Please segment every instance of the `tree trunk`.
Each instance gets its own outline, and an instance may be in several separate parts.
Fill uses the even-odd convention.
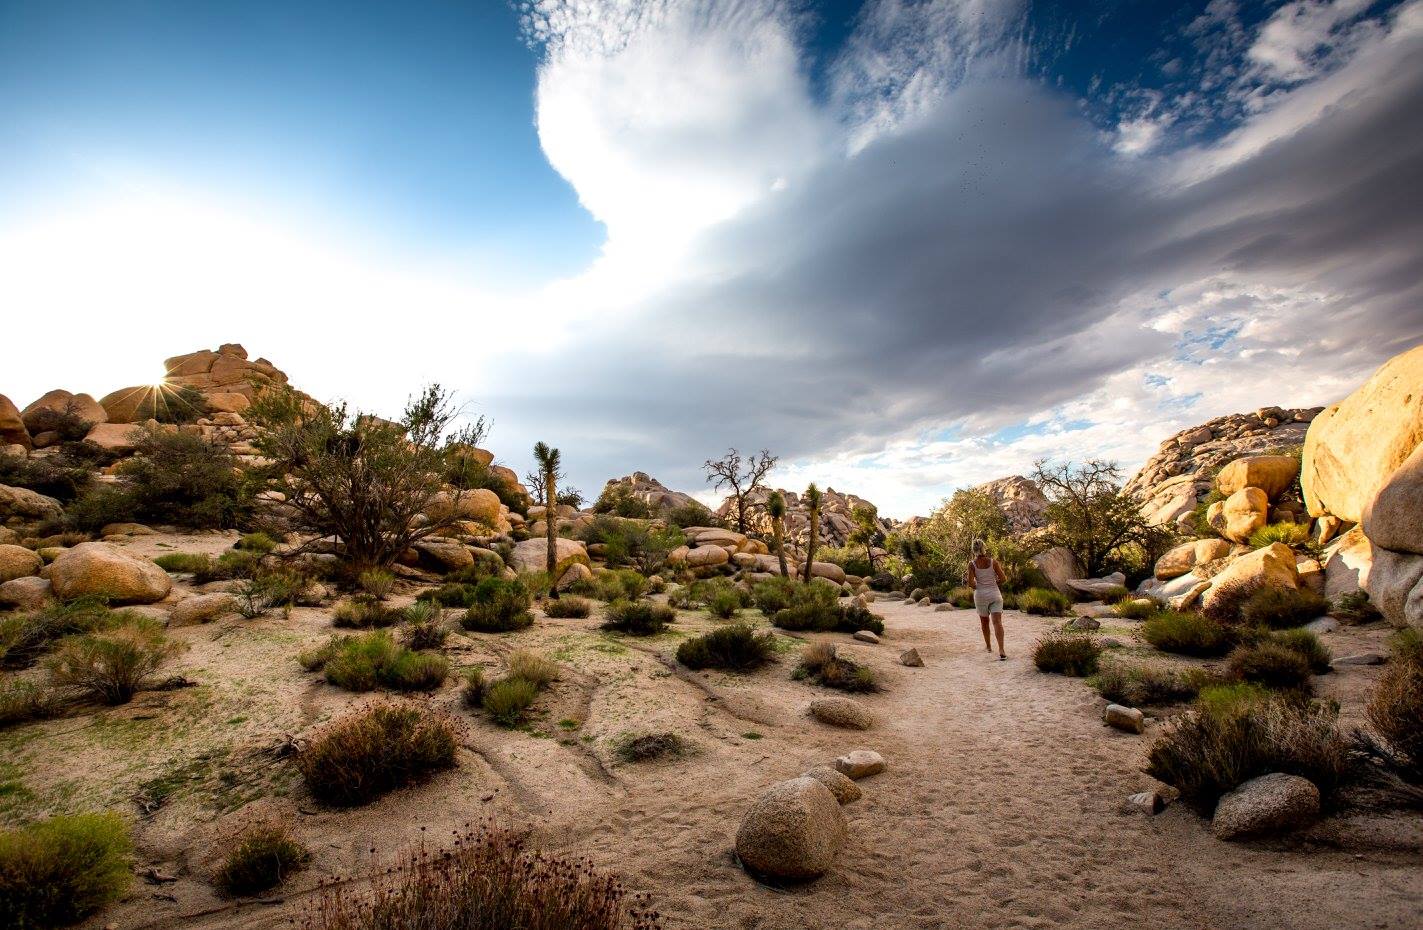
[[[557,599],[558,593],[556,586],[558,579],[554,576],[557,564],[556,547],[558,513],[556,499],[556,479],[554,473],[550,472],[546,474],[546,509],[545,514],[547,547],[546,558],[546,570],[550,578],[550,595]]]
[[[783,522],[780,518],[773,522],[773,539],[779,563],[780,571],[782,577],[789,577],[787,563],[784,552],[783,537]]]
[[[806,561],[804,568],[804,582],[808,584],[811,582],[815,551],[818,543],[819,515],[818,507],[811,510],[809,516],[809,532]]]

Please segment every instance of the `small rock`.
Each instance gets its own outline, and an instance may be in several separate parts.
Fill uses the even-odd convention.
[[[48,579],[35,576],[29,576],[14,579],[0,583],[0,606],[8,606],[26,610],[36,610],[42,608],[53,599],[51,584]]]
[[[1116,638],[1108,637],[1104,637],[1097,640],[1098,645],[1104,649],[1117,649],[1124,648],[1124,643]]]
[[[880,644],[880,637],[872,631],[868,630],[858,630],[853,635],[853,639],[870,644]]]
[[[954,609],[953,605],[948,603],[942,603],[935,606],[934,609],[937,612],[947,612]]]
[[[1271,773],[1247,781],[1222,797],[1217,804],[1211,824],[1212,831],[1219,839],[1228,840],[1284,832],[1311,822],[1318,815],[1320,807],[1320,792],[1314,784],[1302,777],[1280,773]]]
[[[862,797],[862,791],[856,783],[845,775],[831,767],[822,765],[813,768],[804,773],[804,777],[813,778],[825,785],[842,805],[848,804]]]
[[[899,659],[900,663],[905,666],[920,668],[924,667],[924,663],[916,648],[911,647],[901,652]]]
[[[177,603],[169,613],[169,623],[176,626],[209,622],[236,608],[236,599],[231,593],[212,593],[192,596]]]
[[[1304,629],[1311,631],[1317,635],[1332,632],[1338,629],[1338,621],[1332,617],[1324,616],[1315,619],[1304,625]]]
[[[1085,616],[1079,616],[1067,625],[1068,629],[1076,631],[1094,631],[1100,628],[1101,625],[1099,621],[1091,617]]]
[[[1125,799],[1121,806],[1122,813],[1138,813],[1153,816],[1165,808],[1167,801],[1160,792],[1154,790],[1134,794]]]
[[[1145,724],[1144,715],[1140,710],[1116,704],[1108,704],[1104,712],[1104,722],[1118,729],[1129,732],[1139,734],[1144,732]]]
[[[837,758],[834,764],[835,769],[850,778],[857,780],[883,772],[885,768],[885,762],[881,755],[875,752],[867,750],[855,750]]]
[[[916,602],[918,606],[927,607],[931,605],[931,600],[927,597],[922,597]]]
[[[913,605],[917,602],[911,598],[905,598],[902,603],[906,605]]]
[[[816,699],[811,702],[809,708],[811,715],[822,722],[838,727],[861,730],[868,730],[873,724],[873,716],[857,703],[847,698],[833,697]]]
[[[1340,657],[1334,659],[1331,664],[1335,666],[1346,665],[1380,665],[1386,663],[1388,656],[1379,652],[1366,652]]]

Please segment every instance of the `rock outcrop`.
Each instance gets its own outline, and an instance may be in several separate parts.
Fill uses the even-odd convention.
[[[680,508],[697,504],[692,496],[682,492],[670,490],[645,472],[638,471],[628,476],[607,480],[602,495],[624,495],[645,504],[655,517]]]
[[[820,516],[820,545],[844,546],[855,528],[851,513],[857,507],[875,507],[870,502],[854,494],[842,494],[831,488],[825,488],[822,493]],[[802,552],[809,538],[809,518],[802,496],[792,491],[780,490],[786,502],[785,536],[788,546]],[[766,515],[765,504],[773,491],[762,487],[748,496],[747,511],[750,530],[770,536],[770,521]],[[736,516],[735,500],[729,496],[715,512],[734,527]],[[886,533],[895,527],[895,521],[880,517],[879,526]]]
[[[1049,502],[1037,484],[1028,478],[1016,475],[995,480],[979,486],[973,490],[990,495],[1003,513],[1013,534],[1021,535],[1046,525],[1046,512]]]
[[[4,395],[0,395],[0,446],[11,445],[18,445],[27,450],[33,447],[32,438],[23,421],[21,412],[9,398]]]

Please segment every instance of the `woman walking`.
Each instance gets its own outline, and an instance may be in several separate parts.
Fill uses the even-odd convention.
[[[986,544],[981,540],[974,540],[972,547],[973,556],[968,567],[967,579],[974,589],[974,603],[980,617],[983,636],[986,650],[992,651],[989,623],[991,618],[998,645],[999,661],[1006,660],[1002,620],[1003,598],[999,585],[1007,579],[998,562],[987,553]]]

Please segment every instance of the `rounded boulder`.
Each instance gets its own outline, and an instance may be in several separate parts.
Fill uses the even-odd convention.
[[[817,878],[827,872],[844,845],[847,833],[846,822],[838,800],[829,788],[816,778],[803,776],[773,785],[754,802],[746,814],[736,836],[736,851],[744,867],[754,875],[773,879],[806,880]]]
[[[50,564],[49,577],[57,596],[65,600],[83,596],[107,596],[114,604],[148,604],[162,600],[172,591],[172,581],[164,570],[149,560],[135,557],[108,543],[90,542],[82,543],[64,551]]]

